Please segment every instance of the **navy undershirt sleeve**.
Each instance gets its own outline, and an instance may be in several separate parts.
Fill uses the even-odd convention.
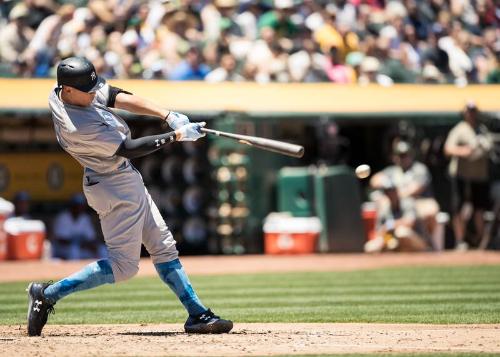
[[[125,139],[118,149],[116,155],[122,156],[131,159],[147,155],[158,150],[167,144],[174,142],[176,138],[176,133],[173,131],[168,133],[157,135],[143,137],[135,139],[131,139],[129,138]]]
[[[109,92],[108,101],[106,106],[110,108],[114,108],[116,97],[119,93],[124,93],[132,95],[131,94],[133,93],[124,90],[120,88],[112,86],[109,86]]]

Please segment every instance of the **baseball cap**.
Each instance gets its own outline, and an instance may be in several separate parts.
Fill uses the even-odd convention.
[[[411,152],[411,147],[409,143],[405,141],[400,141],[395,144],[393,149],[395,155],[405,155]]]
[[[57,68],[57,82],[59,86],[66,85],[84,92],[94,92],[103,87],[106,81],[99,76],[98,76],[92,63],[84,57],[69,57],[60,62]]]
[[[476,104],[475,101],[470,99],[466,103],[466,107],[465,105],[466,110],[473,111],[477,111],[478,109]]]

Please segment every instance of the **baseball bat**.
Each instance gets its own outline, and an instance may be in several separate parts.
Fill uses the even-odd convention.
[[[230,133],[206,128],[201,128],[201,131],[205,133],[228,138],[236,140],[240,143],[265,150],[270,151],[289,156],[299,158],[303,157],[304,151],[304,147],[299,145],[292,144],[284,142],[260,137],[243,135]]]

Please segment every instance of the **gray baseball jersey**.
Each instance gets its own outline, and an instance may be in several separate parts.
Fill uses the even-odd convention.
[[[104,84],[96,93],[93,103],[87,107],[81,107],[61,102],[57,87],[52,90],[49,99],[49,105],[52,112],[52,116],[57,139],[64,150],[72,156],[83,166],[101,173],[110,172],[115,170],[127,160],[123,157],[117,156],[115,153],[125,138],[130,137],[130,131],[126,122],[106,106],[109,95],[109,84]]]
[[[145,245],[155,264],[171,261],[178,257],[175,241],[160,213],[144,185],[141,175],[130,163],[127,159],[115,154],[122,142],[131,134],[125,121],[108,108],[109,87],[106,83],[98,91],[92,104],[87,107],[79,107],[62,102],[58,94],[58,89],[54,88],[48,97],[57,138],[61,146],[85,168],[84,173],[83,190],[89,205],[98,213],[115,281],[125,280],[137,273],[139,266],[141,243]]]

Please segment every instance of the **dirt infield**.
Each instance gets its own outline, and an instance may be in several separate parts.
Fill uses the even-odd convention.
[[[500,353],[500,325],[465,325],[365,324],[237,324],[233,332],[227,335],[190,335],[182,333],[182,325],[164,324],[166,325],[78,325],[60,326],[48,325],[45,330],[44,337],[25,337],[24,328],[9,326],[0,326],[0,355],[9,356],[110,356],[244,356],[298,354],[405,352],[489,352]]]
[[[109,325],[47,325],[42,337],[28,338],[24,326],[0,326],[0,356],[139,356],[242,356],[300,354],[406,352],[485,352],[500,353],[500,324],[482,325],[366,324],[236,324],[233,331],[227,335],[202,336],[183,334],[182,326],[177,324]],[[341,271],[403,266],[431,266],[500,265],[500,253],[475,251],[463,253],[449,252],[438,254],[388,254],[369,256],[357,254],[345,255],[276,256],[184,257],[183,262],[189,274],[225,274],[301,271]],[[89,262],[6,262],[0,263],[0,281],[55,279],[72,273]],[[146,276],[157,274],[149,260],[143,260],[139,275]]]

